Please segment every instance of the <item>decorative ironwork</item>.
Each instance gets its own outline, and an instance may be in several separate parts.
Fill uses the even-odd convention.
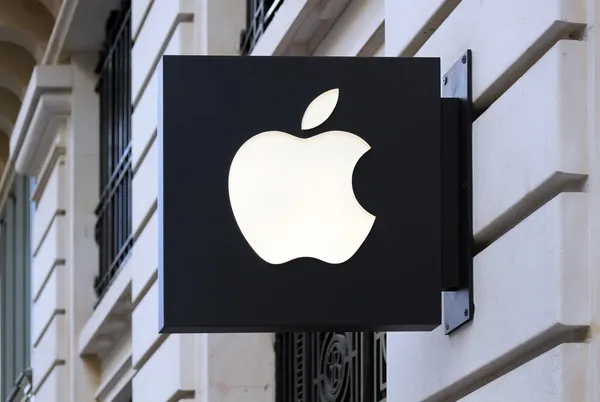
[[[276,369],[277,375],[276,396],[277,402],[386,402],[386,333],[321,332],[319,333],[284,333],[276,335]]]
[[[247,0],[247,5],[246,10],[247,14],[246,29],[241,32],[240,45],[240,54],[247,55],[251,53],[259,39],[266,29],[272,20],[276,12],[284,1],[285,0]]]
[[[100,201],[97,209],[96,240],[99,245],[99,272],[94,285],[96,293],[100,299],[108,288],[129,252],[133,243],[132,230],[131,182],[132,178],[131,153],[131,51],[133,44],[131,36],[131,11],[130,0],[122,1],[122,8],[111,13],[106,24],[106,37],[97,70],[100,78],[96,89],[100,99],[100,185]]]

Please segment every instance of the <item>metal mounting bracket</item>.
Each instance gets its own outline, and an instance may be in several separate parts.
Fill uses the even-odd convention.
[[[442,213],[444,222],[443,237],[442,291],[443,295],[443,323],[446,336],[473,319],[474,312],[473,293],[473,256],[472,249],[473,241],[472,218],[472,124],[473,120],[472,101],[472,53],[468,49],[443,77],[442,94],[442,165],[444,180],[442,192],[444,209]]]

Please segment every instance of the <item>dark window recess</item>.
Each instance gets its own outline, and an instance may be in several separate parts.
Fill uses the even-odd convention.
[[[246,13],[246,29],[242,31],[240,41],[240,54],[247,55],[251,53],[258,40],[266,29],[269,24],[272,20],[277,10],[285,0],[247,0]]]
[[[0,370],[0,401],[9,401],[18,394],[25,376],[30,375],[28,368],[31,362],[31,338],[30,334],[31,312],[31,271],[30,267],[31,257],[30,228],[31,216],[30,191],[30,178],[17,175],[0,215]]]
[[[322,332],[320,333],[285,333],[277,334],[275,343],[276,359],[276,402],[386,402],[386,333]]]
[[[94,286],[99,299],[104,295],[128,254],[132,246],[132,218],[131,185],[132,177],[131,154],[131,50],[133,45],[131,35],[131,14],[130,1],[123,1],[121,10],[112,12],[106,22],[106,36],[97,69],[100,78],[96,89],[99,95],[100,105],[100,201],[96,211],[97,218],[96,229],[96,240],[99,246],[99,274],[96,278]]]

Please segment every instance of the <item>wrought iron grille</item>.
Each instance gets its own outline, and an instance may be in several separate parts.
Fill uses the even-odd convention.
[[[276,402],[385,402],[387,397],[386,388],[386,333],[321,332],[319,333],[282,333],[276,335]]]
[[[246,17],[246,29],[242,31],[240,41],[240,53],[243,55],[247,55],[251,53],[258,40],[272,20],[276,12],[284,1],[285,0],[247,0]]]
[[[96,89],[99,94],[100,108],[100,201],[96,211],[97,218],[96,229],[96,240],[99,246],[99,274],[96,278],[94,286],[97,296],[101,298],[109,286],[129,252],[133,243],[132,230],[131,182],[132,178],[131,153],[131,50],[133,45],[131,35],[131,13],[130,0],[124,1],[120,10],[112,12],[106,23],[106,37],[97,69],[100,78]]]

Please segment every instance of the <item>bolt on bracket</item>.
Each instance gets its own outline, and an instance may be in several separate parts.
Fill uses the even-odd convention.
[[[442,212],[444,222],[443,237],[442,291],[443,295],[443,326],[447,336],[474,318],[473,289],[473,240],[472,217],[472,125],[473,121],[472,76],[472,53],[468,49],[442,78],[442,167],[444,174],[444,182],[442,192],[444,208]]]

